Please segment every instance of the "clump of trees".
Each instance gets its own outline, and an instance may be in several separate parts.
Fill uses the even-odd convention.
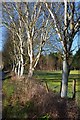
[[[28,53],[29,61],[29,68],[28,77],[32,77],[33,73],[34,70],[39,60],[42,49],[45,43],[50,36],[47,34],[49,33],[51,24],[49,24],[49,19],[50,15],[47,15],[46,17],[44,9],[41,8],[45,6],[43,4],[39,2],[35,3],[26,3],[20,2],[22,3],[3,3],[3,25],[8,28],[12,35],[12,40],[14,48],[13,48],[14,50],[12,56],[14,56],[13,62],[13,66],[15,62],[15,66],[16,72],[19,76],[22,76],[24,71],[24,64],[27,64],[25,63],[24,62],[24,50],[25,48],[27,55]],[[18,71],[19,69],[19,73]]]
[[[51,71],[58,70],[62,70],[62,58],[61,54],[57,52],[58,53],[51,53],[47,55],[41,55],[40,59],[37,65],[37,68],[35,69],[40,70],[47,70]]]
[[[36,70],[47,70],[51,71],[58,70],[62,70],[62,62],[63,62],[61,54],[58,52],[56,53],[51,53],[47,55],[41,55],[40,59],[37,65]],[[73,61],[72,63],[71,70],[79,70],[80,68],[79,61],[80,63],[80,49],[77,51],[76,52],[73,56],[73,54],[71,55],[72,57],[71,56],[70,62]]]
[[[64,2],[58,3],[37,2],[27,3],[29,2],[12,3],[8,2],[10,3],[3,2],[2,6],[3,14],[3,18],[2,22],[4,26],[8,29],[11,35],[11,38],[7,41],[11,41],[10,43],[12,47],[10,48],[8,48],[8,56],[9,56],[13,66],[12,68],[18,76],[23,76],[24,71],[24,67],[29,63],[28,65],[29,67],[28,72],[28,76],[29,78],[32,77],[34,71],[39,61],[41,53],[42,53],[43,49],[46,49],[46,46],[50,46],[50,48],[52,47],[61,53],[61,55],[63,63],[62,67],[63,71],[62,76],[62,84],[61,97],[66,97],[67,95],[68,83],[68,79],[71,67],[72,61],[74,60],[71,60],[72,56],[72,45],[75,35],[79,32],[80,24],[79,7],[78,3],[74,2],[67,2],[67,0],[64,0]],[[58,59],[56,55],[54,58],[55,64],[55,69],[57,69],[56,64],[58,63],[56,63]],[[6,43],[5,46],[7,45]]]

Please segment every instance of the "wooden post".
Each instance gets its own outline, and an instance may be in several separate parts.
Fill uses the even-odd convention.
[[[47,81],[45,81],[45,85],[47,93],[49,93],[49,89],[48,86]]]
[[[61,93],[62,86],[62,82],[61,80],[60,87],[60,95]]]
[[[76,95],[76,80],[74,78],[72,88],[72,94],[73,94],[72,98],[74,99]]]

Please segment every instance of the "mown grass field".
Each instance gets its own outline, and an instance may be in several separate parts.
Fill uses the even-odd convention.
[[[34,73],[34,77],[40,80],[45,84],[45,82],[47,82],[49,89],[53,90],[55,92],[59,92],[60,90],[61,81],[62,77],[62,71],[51,71],[53,72],[47,71],[37,71]],[[80,99],[80,71],[78,70],[74,70],[70,71],[68,86],[68,97],[72,98],[72,87],[73,81],[75,78],[76,82],[76,98],[78,101],[79,103]]]

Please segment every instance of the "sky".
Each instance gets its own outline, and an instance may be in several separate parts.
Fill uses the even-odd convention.
[[[2,51],[3,47],[3,45],[5,42],[7,35],[7,29],[6,28],[1,26],[0,29],[0,51]]]
[[[73,52],[73,54],[75,54],[77,50],[78,50],[80,46],[79,47],[79,42],[80,36],[78,35],[76,35],[73,42],[72,46],[72,50],[75,49]]]

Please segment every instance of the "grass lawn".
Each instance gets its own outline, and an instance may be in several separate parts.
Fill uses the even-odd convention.
[[[52,91],[59,92],[60,91],[60,87],[62,76],[62,71],[50,71],[52,72],[48,71],[37,71],[34,73],[34,77],[40,80],[45,84],[45,82],[47,82],[49,89],[54,90]],[[76,81],[76,96],[79,102],[80,100],[80,71],[76,70],[74,70],[70,71],[68,86],[68,97],[72,97],[72,84],[74,79],[76,79],[77,83]]]

